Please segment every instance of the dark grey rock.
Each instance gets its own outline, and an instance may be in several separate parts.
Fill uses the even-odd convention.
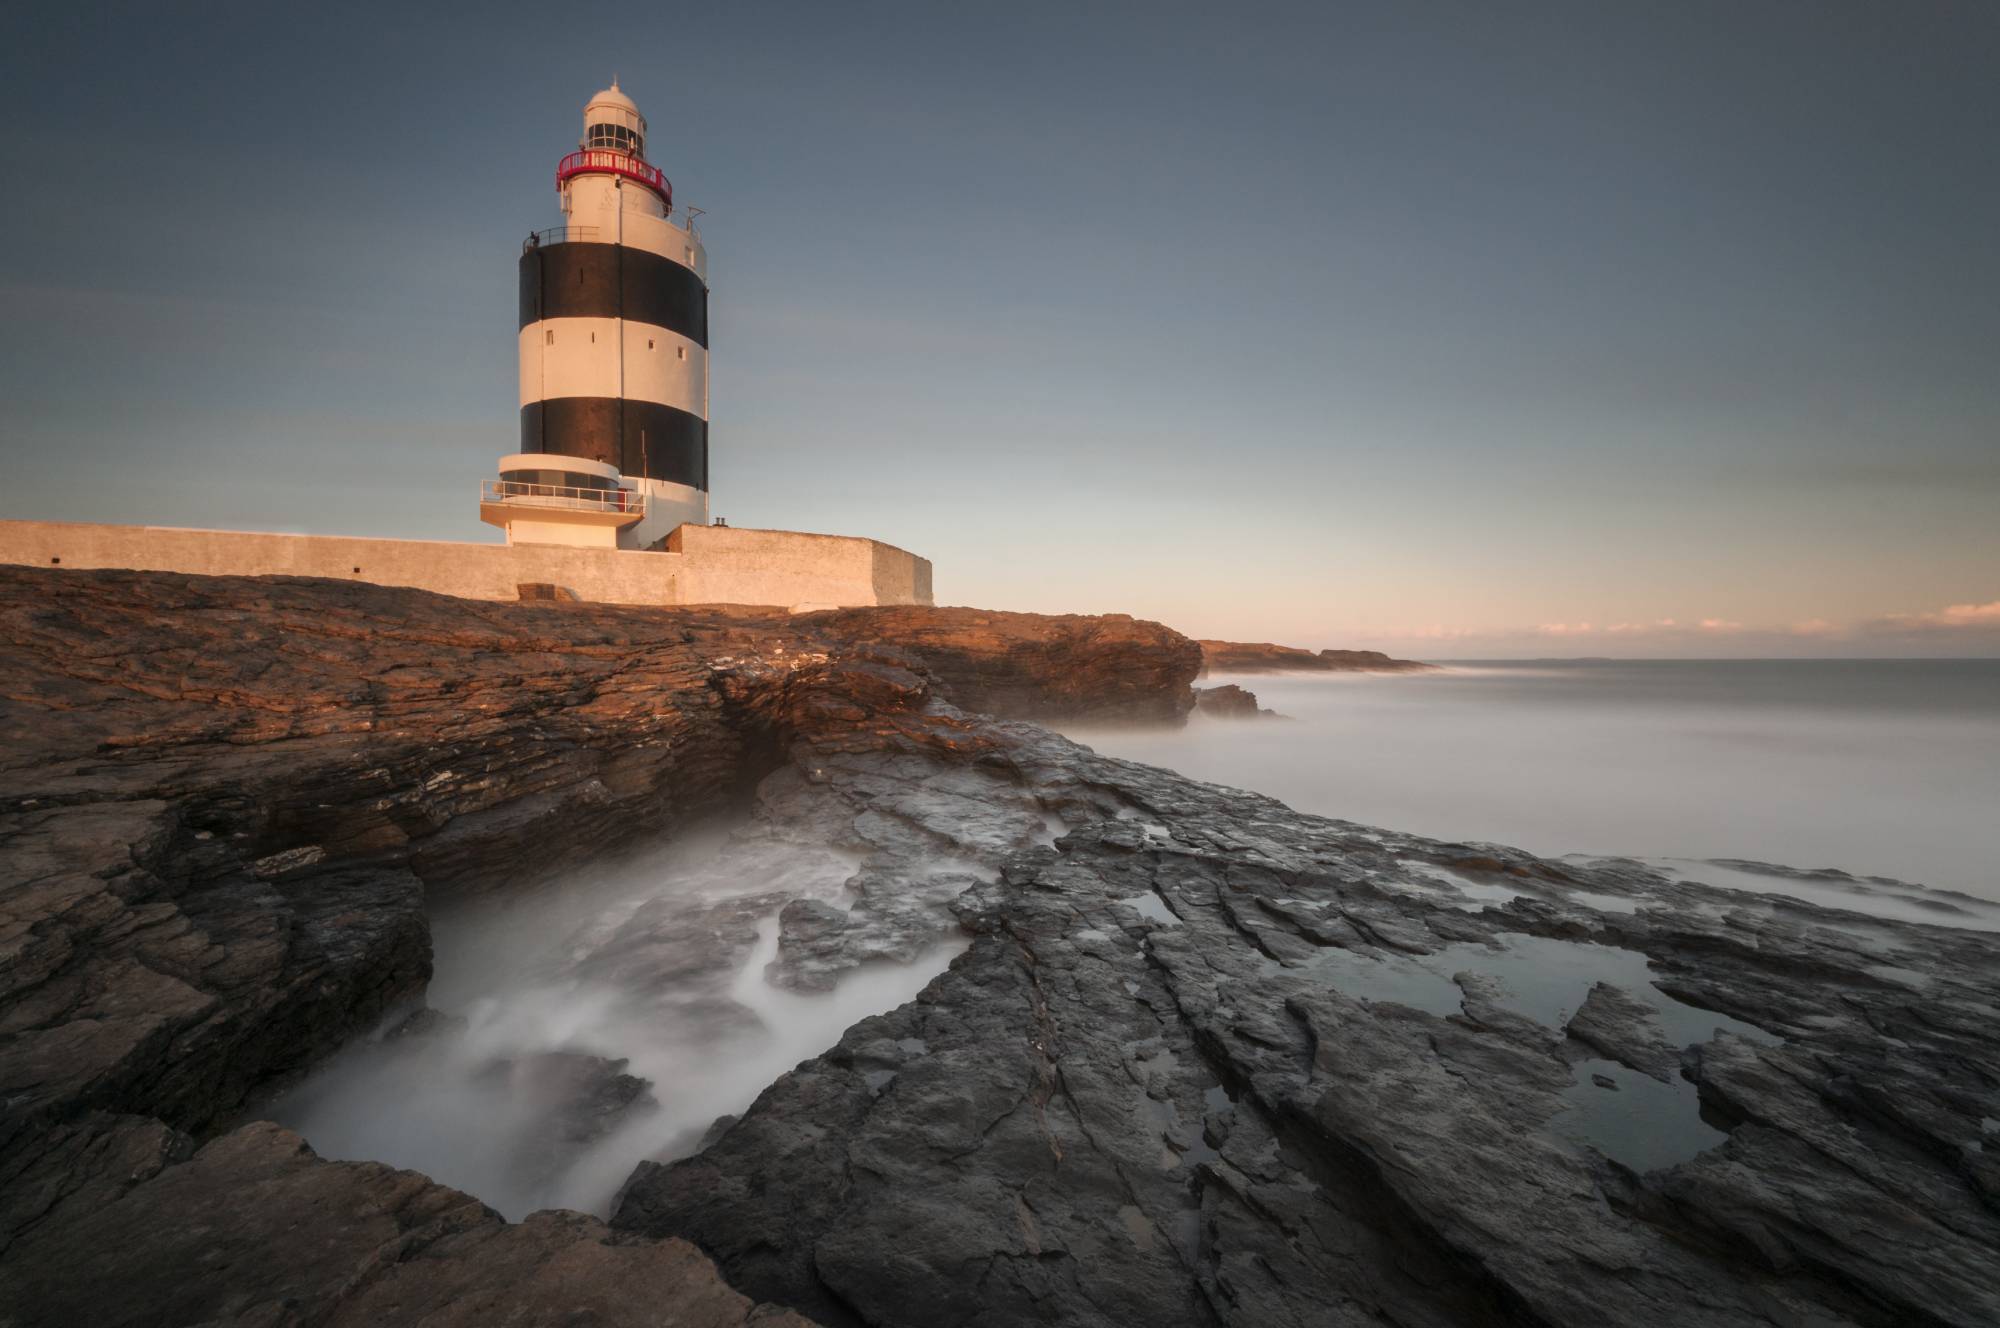
[[[1566,1026],[1569,1035],[1608,1058],[1612,1059],[1667,1083],[1680,1069],[1680,1054],[1668,1044],[1652,1007],[1609,982],[1597,982],[1591,987],[1585,1001]]]
[[[1055,843],[1011,852],[952,905],[974,944],[912,1004],[855,1026],[838,1046],[784,1077],[699,1155],[635,1173],[612,1220],[617,1228],[696,1240],[739,1288],[834,1324],[1549,1324],[1988,1323],[2000,1314],[2000,1228],[1982,1121],[2000,1118],[2000,1065],[1984,992],[2000,949],[1988,934],[1900,924],[1681,883],[1628,867],[1548,863],[1500,846],[1453,846],[1295,813],[1269,800],[1098,757],[1037,730],[995,725],[1010,740],[1004,770],[1069,824]],[[1432,873],[1443,862],[1532,892],[1475,908],[1446,897]],[[834,790],[851,776],[921,785],[923,770],[875,755],[830,768]],[[1924,973],[1923,983],[1888,983],[1870,972],[1888,964]],[[1159,898],[1173,924],[1127,902]]]
[[[26,1176],[10,1179],[32,1191],[41,1206],[30,1223],[8,1223],[16,1235],[0,1285],[0,1323],[103,1328],[204,1324],[371,1328],[393,1324],[456,1328],[502,1323],[529,1328],[640,1328],[661,1323],[663,1305],[687,1328],[811,1328],[803,1318],[749,1301],[724,1284],[701,1253],[682,1241],[658,1243],[618,1235],[593,1218],[552,1210],[509,1225],[475,1199],[410,1172],[375,1164],[322,1162],[295,1135],[267,1122],[247,1125],[201,1146],[155,1121],[99,1115],[63,1128]]]

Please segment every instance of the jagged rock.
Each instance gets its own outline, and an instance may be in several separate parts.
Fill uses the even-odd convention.
[[[936,682],[919,659],[892,646],[862,643],[779,613],[472,602],[360,583],[43,570],[0,568],[0,676],[0,1015],[0,1175],[50,1148],[53,1134],[92,1110],[152,1117],[196,1136],[420,997],[430,969],[424,897],[503,889],[536,879],[555,865],[659,836],[729,802],[784,758],[794,732],[869,749],[893,736],[914,750],[974,753],[995,742],[961,719],[919,716]],[[1005,691],[1007,668],[1099,659],[1096,681],[1069,675],[1052,689],[1085,710],[1097,699],[1122,716],[1141,704],[1147,683],[1114,676],[1120,640],[1191,652],[1183,637],[1125,622],[1094,643],[1086,619],[1054,634],[1071,645],[974,662],[989,687]],[[897,618],[898,630],[918,631],[922,613]],[[989,631],[1007,635],[1005,614],[987,615]],[[1042,686],[1029,680],[1009,693],[1032,699]]]
[[[1420,662],[1393,658],[1381,652],[1326,649],[1316,652],[1304,648],[1265,643],[1249,643],[1202,639],[1197,642],[1202,654],[1202,673],[1315,672],[1410,672],[1435,671],[1438,666]]]
[[[1553,863],[1495,845],[1446,844],[1296,813],[1270,800],[1095,755],[1040,728],[966,714],[938,694],[950,668],[976,684],[993,669],[1062,667],[1082,645],[1015,650],[1003,632],[957,663],[890,618],[866,641],[855,618],[467,603],[360,585],[9,571],[0,760],[6,963],[1,969],[0,1295],[18,1322],[450,1322],[582,1312],[612,1323],[671,1304],[696,1323],[755,1319],[678,1236],[710,1253],[738,1291],[829,1324],[1985,1324],[2000,1320],[2000,1168],[1987,1150],[2000,1109],[2000,1049],[1990,998],[2000,939],[1675,882],[1635,862]],[[633,1175],[611,1227],[561,1213],[507,1226],[466,1196],[383,1166],[320,1162],[268,1124],[198,1137],[247,1092],[376,1024],[423,985],[421,893],[507,888],[560,861],[669,831],[758,779],[753,813],[729,847],[747,889],[691,908],[693,946],[672,941],[673,915],[608,924],[578,950],[641,1001],[661,971],[699,988],[748,954],[753,912],[819,890],[773,970],[807,986],[865,957],[967,931],[971,946],[914,1002],[866,1021],[777,1081],[696,1154]],[[756,874],[805,846],[810,889]],[[1024,704],[1050,685],[1000,682],[990,694]]]
[[[556,864],[664,833],[725,802],[781,760],[788,732],[872,734],[925,702],[933,683],[912,657],[777,613],[492,604],[356,583],[0,568],[8,695],[0,710],[0,946],[0,1095],[0,1146],[66,1110],[143,1111],[196,1131],[238,1104],[253,1082],[307,1065],[420,993],[430,966],[422,897],[529,882]],[[1124,619],[1094,637],[1087,619],[1011,621],[1032,615],[980,614],[988,638],[1047,640],[1047,651],[1003,652],[977,666],[988,687],[1029,698],[1041,683],[1006,684],[1007,670],[1099,659],[1097,683],[1067,672],[1058,687],[1071,700],[1129,714],[1151,678],[1152,653],[1131,680],[1108,676],[1123,642],[1187,654],[1185,638]],[[985,742],[965,725],[927,724],[922,741],[949,748]],[[883,634],[922,635],[924,609],[876,622]]]
[[[1233,719],[1276,718],[1275,711],[1260,708],[1256,695],[1232,683],[1218,686],[1195,688],[1196,708],[1202,714],[1217,718]]]
[[[1609,982],[1594,983],[1585,1000],[1566,1026],[1568,1034],[1601,1054],[1664,1082],[1670,1082],[1680,1068],[1680,1056],[1666,1041],[1653,1007]]]
[[[683,1241],[653,1242],[619,1235],[594,1218],[551,1210],[510,1225],[472,1197],[380,1164],[322,1162],[295,1135],[269,1123],[250,1124],[200,1147],[154,1121],[98,1116],[67,1128],[31,1174],[12,1181],[34,1187],[45,1207],[24,1224],[10,1224],[6,1276],[0,1278],[0,1322],[121,1328],[167,1324],[292,1325],[340,1328],[506,1324],[550,1328],[579,1324],[655,1326],[670,1305],[674,1323],[696,1328],[810,1328],[808,1320],[778,1308],[757,1305],[724,1285],[707,1259]]]
[[[698,1143],[698,1148],[705,1148],[721,1137],[739,1119],[733,1114],[726,1114],[716,1118],[703,1133]]]
[[[2000,1223],[1984,1125],[2000,1108],[2000,1063],[1983,993],[2000,944],[1987,934],[1911,926],[1670,881],[1644,869],[1554,864],[1494,845],[1447,845],[1298,814],[1268,800],[1101,758],[1032,729],[995,725],[1019,786],[1065,805],[1066,834],[1009,856],[954,905],[975,943],[913,1004],[855,1025],[834,1049],[785,1076],[700,1154],[634,1174],[612,1219],[616,1228],[697,1241],[740,1289],[837,1325],[1478,1323],[1741,1325],[1770,1323],[1984,1324],[2000,1313]],[[1433,872],[1454,861],[1534,886],[1502,907],[1451,898]],[[1890,985],[1867,970],[1918,965],[1927,982]],[[918,780],[922,771],[887,755],[847,758]],[[1638,895],[1632,913],[1596,907]],[[1619,1066],[1667,1069],[1667,1082]]]
[[[1006,717],[1073,720],[1172,722],[1183,718],[1194,704],[1189,685],[1202,667],[1198,644],[1157,623],[1115,614],[1095,616],[1004,613],[958,608],[869,607],[810,614],[813,624],[853,638],[905,646],[916,652],[943,682],[943,695],[962,709]]]

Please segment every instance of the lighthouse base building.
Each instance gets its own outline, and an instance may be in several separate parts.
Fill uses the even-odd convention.
[[[563,224],[531,234],[519,257],[520,440],[480,485],[478,517],[501,531],[505,543],[485,544],[0,520],[0,562],[62,568],[115,568],[235,576],[286,575],[359,580],[479,599],[564,598],[629,605],[754,604],[800,609],[933,603],[930,562],[898,548],[865,538],[726,527],[709,519],[708,264],[693,210],[675,207],[671,183],[645,158],[647,123],[615,82],[587,103],[579,148],[561,159],[555,176]]]
[[[656,551],[555,543],[491,544],[12,520],[0,522],[0,563],[67,569],[113,568],[223,576],[305,576],[409,587],[465,598],[504,600],[548,597],[639,606],[726,604],[779,606],[794,611],[873,605],[933,604],[930,561],[873,539],[747,528],[683,525]]]

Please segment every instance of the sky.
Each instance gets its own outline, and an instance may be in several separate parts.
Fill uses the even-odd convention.
[[[1049,612],[1130,612],[1200,635],[1444,657],[2000,654],[2000,5],[1932,2],[1180,4],[277,5],[214,2],[12,7],[0,26],[0,143],[14,231],[0,251],[0,516],[485,541],[475,487],[517,443],[515,264],[524,234],[558,221],[552,168],[579,136],[583,102],[615,74],[650,120],[649,154],[702,216],[712,291],[712,510],[737,525],[872,535],[932,559],[939,602]]]

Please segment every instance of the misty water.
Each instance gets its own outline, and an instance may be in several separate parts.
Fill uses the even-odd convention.
[[[1545,856],[1614,855],[1644,858],[1679,877],[1936,921],[1921,908],[1903,908],[1893,889],[1832,890],[1824,883],[1776,878],[1710,858],[1839,870],[2000,899],[2000,661],[1566,661],[1464,665],[1424,674],[1268,674],[1210,677],[1199,685],[1240,684],[1289,721],[1218,720],[1196,715],[1184,731],[1066,728],[1099,751],[1169,767],[1197,778],[1270,794],[1300,810],[1451,840],[1503,843]]]
[[[398,1027],[401,1014],[339,1055],[261,1113],[298,1131],[321,1156],[409,1167],[478,1197],[512,1219],[547,1206],[607,1213],[619,1187],[640,1161],[687,1156],[721,1117],[739,1113],[780,1074],[830,1046],[856,1021],[912,999],[966,944],[943,932],[909,963],[871,962],[849,970],[827,992],[790,991],[771,980],[783,904],[800,899],[840,903],[859,857],[806,845],[760,846],[752,853],[715,832],[612,866],[588,863],[533,892],[445,904],[432,913],[435,971],[427,1002],[440,1015],[414,1033]]]

